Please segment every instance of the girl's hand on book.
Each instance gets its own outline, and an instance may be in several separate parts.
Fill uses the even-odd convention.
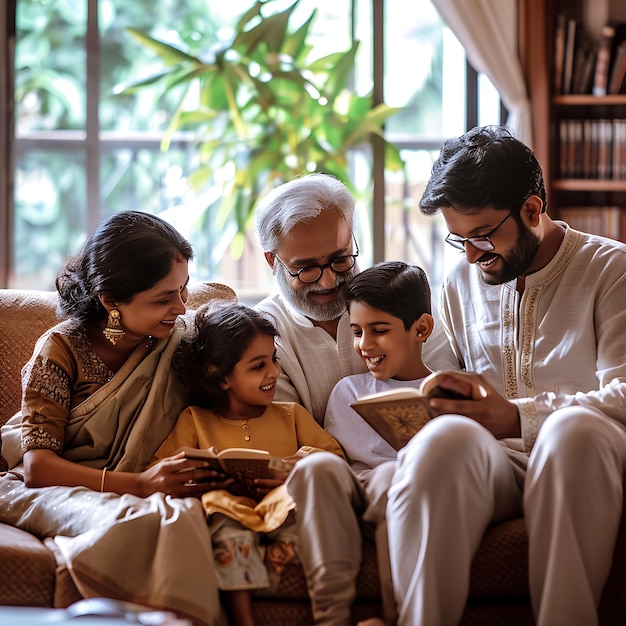
[[[433,398],[428,402],[439,414],[453,414],[464,415],[475,420],[484,426],[498,439],[521,436],[520,420],[517,405],[502,396],[492,387],[487,383],[481,375],[464,372],[458,376],[453,373],[443,373],[438,381],[441,387],[452,390],[467,397],[463,399],[455,399]]]
[[[250,485],[250,489],[256,492],[257,499],[259,499],[266,495],[272,490],[277,487],[284,483],[284,478],[257,478],[252,480]]]
[[[230,486],[234,483],[234,479],[214,470],[206,470],[207,474],[207,477],[198,481],[197,487],[191,486],[197,489],[198,487],[201,494],[209,491],[218,490],[228,490]]]

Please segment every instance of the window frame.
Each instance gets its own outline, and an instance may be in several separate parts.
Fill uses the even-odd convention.
[[[13,263],[14,242],[12,237],[14,222],[13,174],[16,156],[24,150],[38,147],[64,149],[80,149],[85,154],[86,172],[86,226],[90,232],[98,225],[101,213],[101,192],[100,169],[101,153],[123,147],[135,152],[140,149],[159,150],[161,134],[142,133],[141,138],[121,137],[115,132],[100,131],[99,118],[100,48],[99,43],[98,0],[87,0],[88,11],[86,40],[87,68],[86,131],[54,131],[54,135],[38,132],[36,137],[14,137],[13,85],[14,81],[14,53],[16,37],[16,8],[18,0],[8,0],[0,5],[0,47],[4,52],[5,63],[0,63],[0,140],[2,164],[0,168],[0,239],[2,243],[0,257],[0,289],[8,286]],[[384,145],[378,137],[372,137],[372,168],[373,184],[372,207],[372,261],[376,263],[385,260],[385,190]],[[384,103],[384,46],[385,20],[384,1],[372,0],[373,104]],[[466,61],[466,130],[478,124],[479,89],[477,72]],[[392,138],[394,144],[405,150],[438,150],[442,142],[431,138],[412,140]],[[184,147],[188,143],[185,134],[175,137],[175,142]],[[506,110],[501,106],[500,119],[506,119]]]
[[[5,58],[5,62],[0,64],[0,287],[5,288],[8,284],[9,270],[13,256],[13,241],[10,235],[13,231],[12,210],[13,202],[12,193],[11,174],[13,167],[12,134],[13,124],[13,78],[15,35],[15,12],[16,0],[8,0],[0,5],[0,58]]]

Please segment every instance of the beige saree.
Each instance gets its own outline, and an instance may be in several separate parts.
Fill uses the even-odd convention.
[[[216,623],[220,612],[209,531],[200,500],[193,498],[176,499],[157,493],[147,498],[96,492],[82,487],[25,488],[22,478],[22,443],[26,431],[28,439],[44,437],[54,449],[56,438],[62,439],[62,457],[94,467],[106,467],[111,471],[142,471],[171,429],[184,405],[184,397],[169,369],[172,354],[188,322],[181,317],[170,340],[139,347],[120,371],[91,390],[89,396],[71,409],[61,433],[55,420],[37,427],[37,414],[43,414],[47,400],[44,396],[26,424],[20,411],[2,430],[3,453],[12,469],[0,477],[0,521],[28,531],[42,538],[53,538],[56,553],[62,555],[77,589],[85,597],[108,596],[172,611],[193,620],[194,624],[208,626]],[[25,388],[34,368],[50,366],[51,336],[60,329],[55,327],[41,338],[30,361],[24,369]],[[75,372],[93,367],[93,354],[77,365]],[[58,399],[64,395],[55,388],[49,396]]]

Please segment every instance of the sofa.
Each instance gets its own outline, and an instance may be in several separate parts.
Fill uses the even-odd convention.
[[[461,626],[529,626],[534,623],[530,606],[527,578],[527,538],[523,519],[515,519],[492,525],[487,531],[472,566],[469,600],[461,622]],[[50,607],[64,607],[80,598],[66,570],[39,538],[12,527],[0,524],[0,605]],[[57,322],[55,292],[0,289],[0,423],[6,422],[20,407],[20,370],[30,356],[36,340],[45,330]],[[288,566],[275,592],[254,596],[253,607],[257,626],[305,626],[312,623],[305,580],[301,568],[295,563]],[[600,613],[602,626],[623,626],[626,615],[626,519],[623,515],[611,573],[602,598]],[[381,595],[373,541],[363,541],[363,558],[354,608],[354,620],[381,614]],[[236,299],[235,293],[229,287],[215,283],[198,283],[191,286],[188,306],[192,309],[213,298]],[[0,457],[0,472],[6,467]]]

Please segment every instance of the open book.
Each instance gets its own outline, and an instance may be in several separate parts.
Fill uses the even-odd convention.
[[[252,497],[249,483],[256,478],[285,479],[295,462],[279,457],[274,457],[266,450],[246,448],[227,448],[220,451],[216,454],[210,449],[198,449],[190,447],[182,447],[176,452],[184,452],[186,457],[205,461],[209,463],[209,467],[215,470],[235,479],[236,483],[227,489],[232,493]]]
[[[424,378],[419,387],[400,387],[375,393],[360,397],[350,406],[395,449],[399,450],[432,418],[438,414],[428,404],[429,399],[435,397],[462,399],[466,396],[438,386],[438,371]],[[454,376],[462,376],[464,372],[454,372]]]

